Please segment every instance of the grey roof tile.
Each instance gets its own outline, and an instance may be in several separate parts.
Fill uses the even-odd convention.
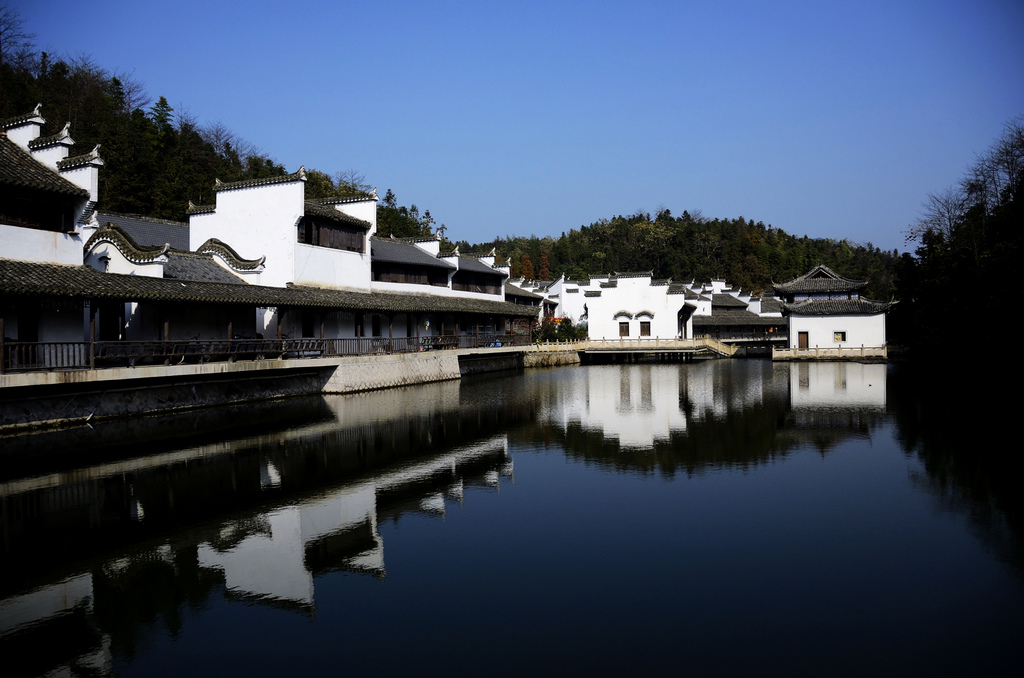
[[[406,264],[451,270],[456,268],[453,264],[438,258],[410,243],[395,240],[381,239],[374,237],[370,239],[371,249],[371,262]]]
[[[97,218],[100,224],[112,223],[129,235],[139,246],[146,246],[168,244],[174,249],[188,251],[190,247],[189,223],[158,219],[134,215],[119,214],[101,211],[97,213]]]
[[[856,280],[843,277],[828,267],[820,264],[809,272],[788,282],[782,283],[772,283],[776,292],[786,295],[821,292],[850,292],[860,290],[866,287],[868,283],[864,280]]]
[[[18,297],[111,300],[146,302],[188,303],[204,303],[266,307],[284,307],[371,311],[389,313],[465,312],[524,317],[533,317],[537,309],[507,302],[424,294],[370,293],[302,286],[282,288],[213,282],[200,282],[103,273],[86,266],[67,266],[0,259],[0,293]]]
[[[89,198],[89,192],[71,182],[55,171],[39,162],[17,144],[4,135],[0,135],[0,184],[17,188],[26,188],[53,194],[84,198]]]
[[[164,277],[168,279],[235,284],[247,284],[244,280],[228,271],[214,261],[211,255],[176,251],[172,250],[167,253],[168,260],[163,269]]]
[[[880,302],[861,298],[859,299],[835,300],[807,300],[796,303],[781,303],[782,309],[785,313],[803,315],[870,315],[887,312],[892,302]]]

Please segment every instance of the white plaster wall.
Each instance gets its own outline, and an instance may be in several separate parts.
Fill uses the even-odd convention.
[[[7,225],[0,225],[0,257],[13,260],[43,263],[51,263],[81,266],[83,262],[83,242],[80,233],[60,233]]]
[[[85,264],[101,272],[159,278],[163,278],[163,267],[167,260],[166,257],[159,257],[151,262],[139,263],[132,262],[125,257],[119,248],[109,242],[103,241],[95,244],[85,256]],[[105,264],[101,259],[106,256],[109,261]]]
[[[17,127],[6,130],[6,134],[9,139],[20,146],[24,150],[28,151],[28,146],[29,142],[39,137],[40,133],[40,124],[28,123]],[[40,117],[36,120],[42,120]]]
[[[351,202],[334,205],[335,208],[347,215],[356,218],[369,222],[373,225],[369,231],[368,235],[372,235],[376,233],[377,227],[376,213],[377,201],[372,199],[369,199],[357,202]]]
[[[60,172],[61,176],[89,192],[90,196],[89,200],[94,201],[99,201],[98,179],[99,175],[99,168],[91,165],[86,165],[82,166]]]
[[[885,321],[885,314],[869,315],[809,316],[789,315],[789,337],[790,347],[797,347],[799,343],[799,332],[808,332],[808,346],[813,349],[815,346],[825,348],[852,347],[879,347],[886,344]],[[833,333],[837,331],[845,331],[848,339],[843,343],[835,342]]]
[[[216,212],[191,216],[190,221],[190,249],[194,250],[210,238],[217,238],[231,246],[243,258],[253,260],[266,255],[265,269],[261,276],[261,284],[282,287],[287,283],[295,281],[295,256],[297,240],[297,222],[304,212],[304,181],[297,180],[286,183],[219,191],[216,195]]]
[[[630,339],[640,339],[640,323],[649,321],[651,325],[650,338],[672,339],[678,336],[677,316],[685,301],[684,295],[667,295],[667,285],[652,286],[649,278],[628,278],[619,280],[617,287],[600,289],[601,297],[583,297],[588,309],[588,335],[591,340],[619,340],[619,322],[629,322]],[[632,319],[616,318],[615,314],[623,310],[632,315]],[[653,317],[636,317],[643,311],[653,312]]]
[[[579,323],[584,313],[584,305],[589,310],[583,290],[576,286],[571,286],[563,289],[559,299],[559,305],[557,311],[557,316],[572,319],[574,323]],[[569,288],[577,290],[576,292],[569,292]]]
[[[303,244],[295,242],[291,246],[293,252],[294,274],[289,280],[296,283],[335,288],[349,288],[365,291],[369,291],[371,274],[369,254],[365,254]],[[262,277],[266,281],[270,270],[270,256],[268,252],[267,267]],[[294,240],[296,236],[296,228],[290,228]],[[264,284],[284,286],[275,282],[264,282]]]
[[[69,147],[62,144],[57,144],[45,148],[31,151],[32,157],[49,168],[56,171],[58,162],[68,157]]]

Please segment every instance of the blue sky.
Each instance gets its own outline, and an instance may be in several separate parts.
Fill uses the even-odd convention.
[[[746,217],[813,238],[826,237],[904,250],[904,230],[917,218],[926,195],[954,184],[1015,115],[1024,114],[1024,2],[1009,0],[870,2],[373,2],[161,2],[13,0],[40,48],[61,55],[87,54],[108,70],[133,73],[154,100],[161,95],[206,123],[219,121],[294,171],[301,165],[330,173],[354,168],[382,193],[391,187],[401,204],[416,204],[447,225],[449,239],[485,242],[506,235],[553,235],[622,213],[699,210],[707,217]]]

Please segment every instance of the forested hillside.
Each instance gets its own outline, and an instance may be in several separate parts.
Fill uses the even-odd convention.
[[[884,252],[870,245],[857,245],[849,242],[793,236],[780,229],[740,217],[736,219],[708,219],[686,213],[674,218],[667,209],[653,217],[646,213],[621,216],[573,229],[557,238],[513,237],[479,245],[459,243],[461,252],[480,252],[496,247],[498,254],[510,260],[514,276],[543,280],[555,278],[562,273],[574,278],[618,271],[653,271],[656,277],[687,281],[706,281],[714,278],[725,279],[747,291],[759,292],[769,287],[773,281],[785,281],[804,273],[819,263],[827,264],[846,276],[870,281],[869,295],[887,299],[893,292],[897,252]]]

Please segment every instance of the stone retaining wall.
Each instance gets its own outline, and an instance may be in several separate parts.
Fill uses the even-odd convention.
[[[129,368],[6,375],[0,386],[0,431],[75,425],[104,419],[169,413],[203,407],[227,405],[303,394],[326,393],[348,393],[459,379],[464,375],[530,367],[544,367],[580,363],[577,351],[544,349],[514,349],[462,350],[293,361],[266,361]]]
[[[561,366],[580,363],[580,357],[578,351],[574,350],[546,350],[542,351],[528,351],[524,353],[524,367],[528,368]]]
[[[374,356],[371,358],[342,358],[335,369],[327,371],[321,391],[325,393],[346,393],[457,379],[461,377],[459,358],[455,351],[438,351],[434,352]]]

